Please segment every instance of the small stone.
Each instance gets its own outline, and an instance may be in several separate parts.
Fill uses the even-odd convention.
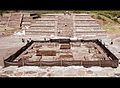
[[[63,74],[64,76],[76,76],[77,75],[77,70],[72,67],[66,68],[65,71],[63,71],[64,74]],[[62,74],[61,75],[62,75]]]
[[[85,76],[86,72],[84,70],[80,70],[76,73],[79,73],[76,75],[81,76]]]
[[[4,75],[0,75],[0,77],[8,77],[10,76]]]
[[[120,73],[116,73],[113,75],[118,76],[120,77]]]
[[[38,72],[32,71],[28,71],[24,73],[27,74],[33,74]]]
[[[18,76],[18,77],[23,75],[23,72],[18,72],[13,75],[17,76]]]
[[[13,74],[13,71],[4,71],[3,74]]]
[[[47,76],[51,76],[51,74],[49,72]]]
[[[108,77],[108,74],[105,72],[99,71],[101,72],[97,72],[95,73],[97,77]]]
[[[90,70],[94,72],[97,71],[102,71],[104,69],[102,67],[94,66],[87,69]]]
[[[74,77],[78,75],[73,73],[72,73],[68,73],[63,75],[66,77]]]
[[[47,73],[45,72],[39,72],[38,75],[38,77],[41,76],[45,75]]]
[[[2,70],[2,68],[4,67],[0,66],[0,70]]]
[[[93,74],[93,71],[89,70],[88,69],[87,74]]]
[[[51,76],[59,76],[59,77],[63,76],[63,70],[55,70],[50,72],[51,74]]]

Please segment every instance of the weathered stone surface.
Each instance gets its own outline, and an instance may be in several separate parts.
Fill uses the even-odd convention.
[[[102,71],[103,68],[102,67],[94,66],[86,69],[89,69],[87,70],[96,71]]]
[[[23,73],[25,72],[18,72],[14,73],[14,76],[19,77],[20,77],[25,74]]]
[[[10,77],[7,75],[0,75],[0,77]]]
[[[107,73],[105,72],[97,72],[96,75],[96,77],[108,77]]]
[[[77,73],[78,76],[82,76],[81,77],[86,75],[86,71],[81,69],[82,70],[78,70]]]
[[[87,74],[93,74],[93,71],[89,70],[85,72],[87,72]]]
[[[2,70],[2,68],[4,67],[0,66],[0,70]]]
[[[37,66],[22,66],[24,67],[20,67],[16,70],[22,71],[26,71],[24,72],[29,71],[38,71],[39,69],[39,67]]]
[[[120,73],[120,66],[118,67],[115,69],[114,68],[115,73],[118,72],[116,73]]]
[[[120,77],[120,73],[116,73],[113,75]]]
[[[49,74],[51,74],[51,76],[57,77],[55,76],[59,77],[62,77],[64,73],[63,74],[63,70],[55,70],[57,71],[53,71]]]
[[[13,74],[13,71],[11,71],[7,70],[9,71],[4,71],[3,74],[7,74],[10,75],[8,74]]]
[[[38,75],[38,77],[41,77],[45,75],[47,73],[45,72],[39,72]]]
[[[10,67],[3,68],[2,71],[9,71],[7,70],[12,71],[13,71],[17,69],[19,67],[17,66],[8,66]]]
[[[100,67],[101,69],[98,70],[99,67],[92,67],[92,69],[90,68],[85,68],[81,66],[74,66],[62,67],[58,66],[48,67],[42,68],[44,67],[29,66],[31,67],[27,66],[22,66],[24,67],[12,67],[2,68],[0,71],[0,77],[120,77],[120,71],[119,73],[120,68],[119,67],[117,68],[113,68],[115,69],[108,67],[102,68]]]
[[[72,67],[67,68],[66,66],[66,68],[63,72],[64,74],[62,75],[67,76],[76,76],[78,74],[76,72],[78,71]]]
[[[33,71],[28,71],[24,73],[27,74],[34,74],[38,72]]]

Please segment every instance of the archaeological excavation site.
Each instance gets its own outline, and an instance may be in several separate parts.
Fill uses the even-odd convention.
[[[25,66],[66,66],[79,66],[90,67],[94,66],[107,67],[117,68],[119,64],[119,60],[105,45],[102,41],[102,39],[106,38],[106,31],[102,29],[100,25],[97,22],[90,14],[82,13],[76,14],[78,13],[72,13],[68,11],[66,11],[63,13],[45,13],[41,15],[39,15],[33,12],[26,12],[22,11],[24,12],[12,13],[7,13],[0,17],[1,21],[0,22],[0,26],[4,28],[5,27],[10,27],[17,28],[20,30],[13,35],[15,35],[20,33],[22,34],[18,36],[21,36],[25,38],[29,38],[31,39],[15,52],[13,53],[3,60],[4,64],[4,67],[13,66],[20,66],[18,67]]]
[[[116,68],[118,65],[118,59],[106,48],[102,44],[99,40],[73,40],[75,41],[68,39],[51,39],[47,41],[32,41],[25,46],[23,47],[14,54],[9,57],[9,58],[5,60],[5,66],[11,66],[9,65],[18,66],[73,66],[82,66],[87,67],[96,66],[107,67],[111,67]]]

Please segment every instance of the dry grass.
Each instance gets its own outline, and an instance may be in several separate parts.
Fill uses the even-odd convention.
[[[4,34],[6,36],[12,35],[16,30],[17,32],[17,29],[8,27],[4,28],[0,28],[0,32]]]
[[[116,33],[120,33],[120,24],[116,22],[115,22],[109,18],[106,17],[102,15],[99,15],[95,13],[91,13],[91,14],[93,17],[93,19],[94,17],[101,26],[103,30],[106,30],[106,32],[111,34],[112,32],[112,34]],[[100,18],[98,20],[98,15]]]

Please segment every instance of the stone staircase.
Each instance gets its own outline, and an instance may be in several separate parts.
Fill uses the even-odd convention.
[[[12,28],[16,27],[14,28],[20,28],[21,24],[22,16],[24,16],[20,13],[12,13],[8,21],[9,21],[8,24],[9,27],[14,27]]]
[[[76,37],[81,38],[87,39],[90,38],[98,38],[102,37],[102,38],[106,35],[105,31],[101,29],[100,25],[96,22],[97,21],[90,16],[92,15],[86,14],[75,14],[74,16],[74,20],[75,34]]]
[[[62,37],[72,37],[73,35],[73,29],[74,31],[73,24],[73,16],[68,14],[63,15],[59,16],[58,17],[57,22],[58,20],[57,25],[57,36]]]
[[[28,35],[33,36],[31,35],[38,36],[36,35],[41,36],[46,36],[51,37],[49,36],[60,37],[74,37],[87,39],[90,38],[102,38],[106,36],[106,32],[105,31],[101,29],[100,25],[96,22],[97,21],[90,16],[92,15],[86,14],[44,14],[40,16],[42,17],[34,19],[30,16],[30,13],[26,13],[23,15],[22,24],[22,29],[24,29],[27,36]]]
[[[55,24],[56,26],[55,21],[57,21],[53,18],[55,18],[55,16],[45,15],[44,16],[40,17],[42,18],[32,19],[29,30],[26,30],[26,35],[34,35],[47,36],[55,35]]]
[[[4,27],[3,28],[7,26],[8,25],[8,21],[11,14],[3,14],[3,16],[0,16],[0,27]]]
[[[4,13],[6,14],[2,14],[4,15],[0,17],[0,27],[7,27],[16,28],[20,28],[21,24],[22,17],[22,13]]]
[[[29,28],[31,24],[32,17],[30,17],[30,13],[23,13],[22,23],[21,28],[22,30],[26,30],[29,29]]]

